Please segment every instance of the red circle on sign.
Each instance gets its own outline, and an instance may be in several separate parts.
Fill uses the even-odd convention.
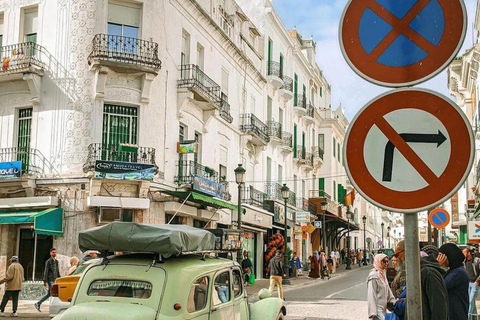
[[[436,208],[429,213],[429,221],[432,226],[439,229],[445,228],[448,225],[450,221],[450,217],[449,213],[445,210],[440,208]],[[439,224],[435,223],[434,216],[437,215],[438,212],[441,212],[445,214],[446,219],[443,223]]]
[[[399,89],[382,94],[367,104],[354,118],[347,132],[345,140],[345,162],[347,174],[355,187],[361,194],[371,202],[387,210],[406,213],[412,213],[424,210],[443,202],[456,192],[466,178],[473,163],[473,154],[474,150],[473,137],[469,122],[463,113],[456,105],[437,93],[424,89]],[[394,111],[403,109],[416,109],[424,111],[438,119],[448,132],[450,147],[450,155],[444,171],[438,176],[434,173],[402,138],[385,119],[384,116]],[[390,189],[372,176],[365,162],[365,142],[367,135],[374,126],[379,129],[422,177],[427,183],[426,187],[412,191],[401,191]]]
[[[400,19],[375,0],[350,0],[343,13],[340,23],[339,33],[341,50],[350,67],[360,76],[366,80],[379,85],[393,87],[411,86],[427,80],[442,71],[455,57],[460,49],[466,34],[467,20],[465,5],[462,0],[420,0]],[[409,25],[431,1],[436,1],[440,6],[444,15],[444,28],[441,39],[437,45],[430,42],[415,31]],[[377,61],[383,52],[400,36],[403,35],[414,43],[428,55],[426,57],[408,66],[388,66]],[[360,21],[367,8],[377,15],[392,27],[390,31],[371,52],[367,53],[362,45],[360,37]]]

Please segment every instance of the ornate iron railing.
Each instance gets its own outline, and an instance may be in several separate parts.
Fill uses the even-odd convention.
[[[286,90],[290,92],[293,92],[293,79],[289,77],[284,75],[282,78],[283,80],[283,84],[282,89]]]
[[[97,160],[126,162],[137,163],[150,164],[155,166],[155,171],[158,172],[158,168],[155,162],[155,157],[156,149],[149,147],[140,147],[135,151],[132,152],[128,151],[121,151],[117,148],[100,143],[93,143],[88,146],[88,153],[86,161],[83,166],[84,172],[92,171],[95,167],[95,161]]]
[[[267,75],[270,76],[275,76],[279,78],[283,78],[283,72],[282,67],[279,62],[269,61],[267,65]]]
[[[281,187],[282,187],[279,183],[273,182],[268,182],[265,184],[265,188],[268,200],[269,199],[282,201],[284,201],[282,197],[281,191]]]
[[[48,164],[45,158],[42,153],[38,150],[33,148],[25,148],[11,147],[9,148],[0,148],[0,162],[7,162],[22,161],[22,173],[33,174],[39,175],[44,174],[46,169],[48,168]]]
[[[90,65],[96,59],[150,67],[156,70],[161,69],[161,61],[158,57],[158,44],[154,42],[128,37],[103,34],[96,34],[93,39],[92,51],[88,58]]]
[[[208,167],[202,165],[193,161],[189,160],[190,161],[177,161],[177,174],[174,178],[174,182],[180,184],[192,184],[195,176],[199,176],[213,181],[219,183],[219,177],[218,172]]]
[[[313,154],[315,158],[321,158],[323,161],[324,152],[322,148],[320,147],[315,146],[313,147],[312,148],[312,154]]]
[[[222,186],[222,198],[227,201],[230,201],[232,197],[229,191],[229,182],[227,181],[221,181],[220,183]]]
[[[243,203],[250,204],[260,207],[263,207],[263,204],[267,197],[267,194],[254,188],[250,185],[248,188],[244,188],[242,194],[243,195],[242,200]]]
[[[261,121],[253,114],[242,114],[240,117],[241,122],[240,129],[242,132],[246,133],[250,132],[255,134],[261,139],[267,142],[271,141],[268,135],[268,126]]]
[[[289,191],[289,196],[287,202],[289,204],[293,206],[296,206],[296,193],[292,191]]]
[[[228,98],[226,95],[222,94],[221,106],[220,111],[220,117],[221,117],[226,121],[229,123],[231,123],[233,122],[233,118],[230,113],[230,106],[228,102]]]
[[[313,118],[314,118],[314,106],[308,103],[306,108],[306,112],[305,116],[307,116]]]
[[[284,131],[283,133],[282,131],[282,140],[281,145],[287,147],[292,147],[292,134]]]
[[[294,107],[296,107],[306,109],[307,107],[307,101],[306,96],[305,96],[301,94],[298,94],[294,96]]]
[[[282,139],[282,124],[274,121],[267,121],[268,131],[268,135],[271,139],[272,138]]]
[[[43,53],[43,48],[35,43],[33,42],[27,42],[25,43],[20,43],[12,45],[4,46],[1,49],[1,54],[2,64],[1,73],[13,73],[21,71],[29,68],[33,66],[40,68],[45,68],[45,64],[42,60],[41,56]]]
[[[313,167],[314,165],[314,157],[312,153],[308,152],[306,152],[305,155],[305,163],[308,167],[309,166]]]
[[[301,145],[297,145],[296,152],[296,156],[294,158],[305,160],[306,158],[306,149]]]
[[[197,65],[190,64],[188,65],[182,65],[180,68],[180,78],[177,83],[178,88],[194,88],[196,89],[213,103],[220,107],[222,99],[221,96],[221,87],[203,72]]]

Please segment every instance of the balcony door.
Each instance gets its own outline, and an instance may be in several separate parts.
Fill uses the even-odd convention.
[[[102,160],[132,162],[137,162],[137,152],[121,151],[121,144],[137,144],[138,120],[138,109],[139,108],[105,104],[104,108],[102,136]]]
[[[30,146],[31,134],[32,116],[33,108],[27,108],[23,109],[18,109],[18,124],[17,147],[17,155],[16,160],[22,162],[22,172],[28,173],[30,160]]]
[[[117,52],[128,53],[137,53],[138,46],[137,41],[139,35],[139,31],[141,18],[141,7],[108,3],[108,7],[107,42],[107,46],[109,53]]]

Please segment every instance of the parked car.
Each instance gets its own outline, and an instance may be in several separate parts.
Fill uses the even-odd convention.
[[[63,312],[70,307],[72,298],[76,287],[80,277],[86,269],[89,266],[96,263],[100,263],[102,259],[94,259],[83,262],[71,275],[61,277],[56,279],[50,290],[51,296],[49,307],[49,316],[52,318],[59,314]]]

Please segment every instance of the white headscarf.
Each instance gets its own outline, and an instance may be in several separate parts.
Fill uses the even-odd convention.
[[[374,258],[374,269],[371,270],[376,270],[380,280],[384,285],[385,290],[386,292],[386,296],[388,296],[389,285],[386,276],[385,269],[383,266],[382,260],[389,257],[387,255],[383,254],[376,254]]]

